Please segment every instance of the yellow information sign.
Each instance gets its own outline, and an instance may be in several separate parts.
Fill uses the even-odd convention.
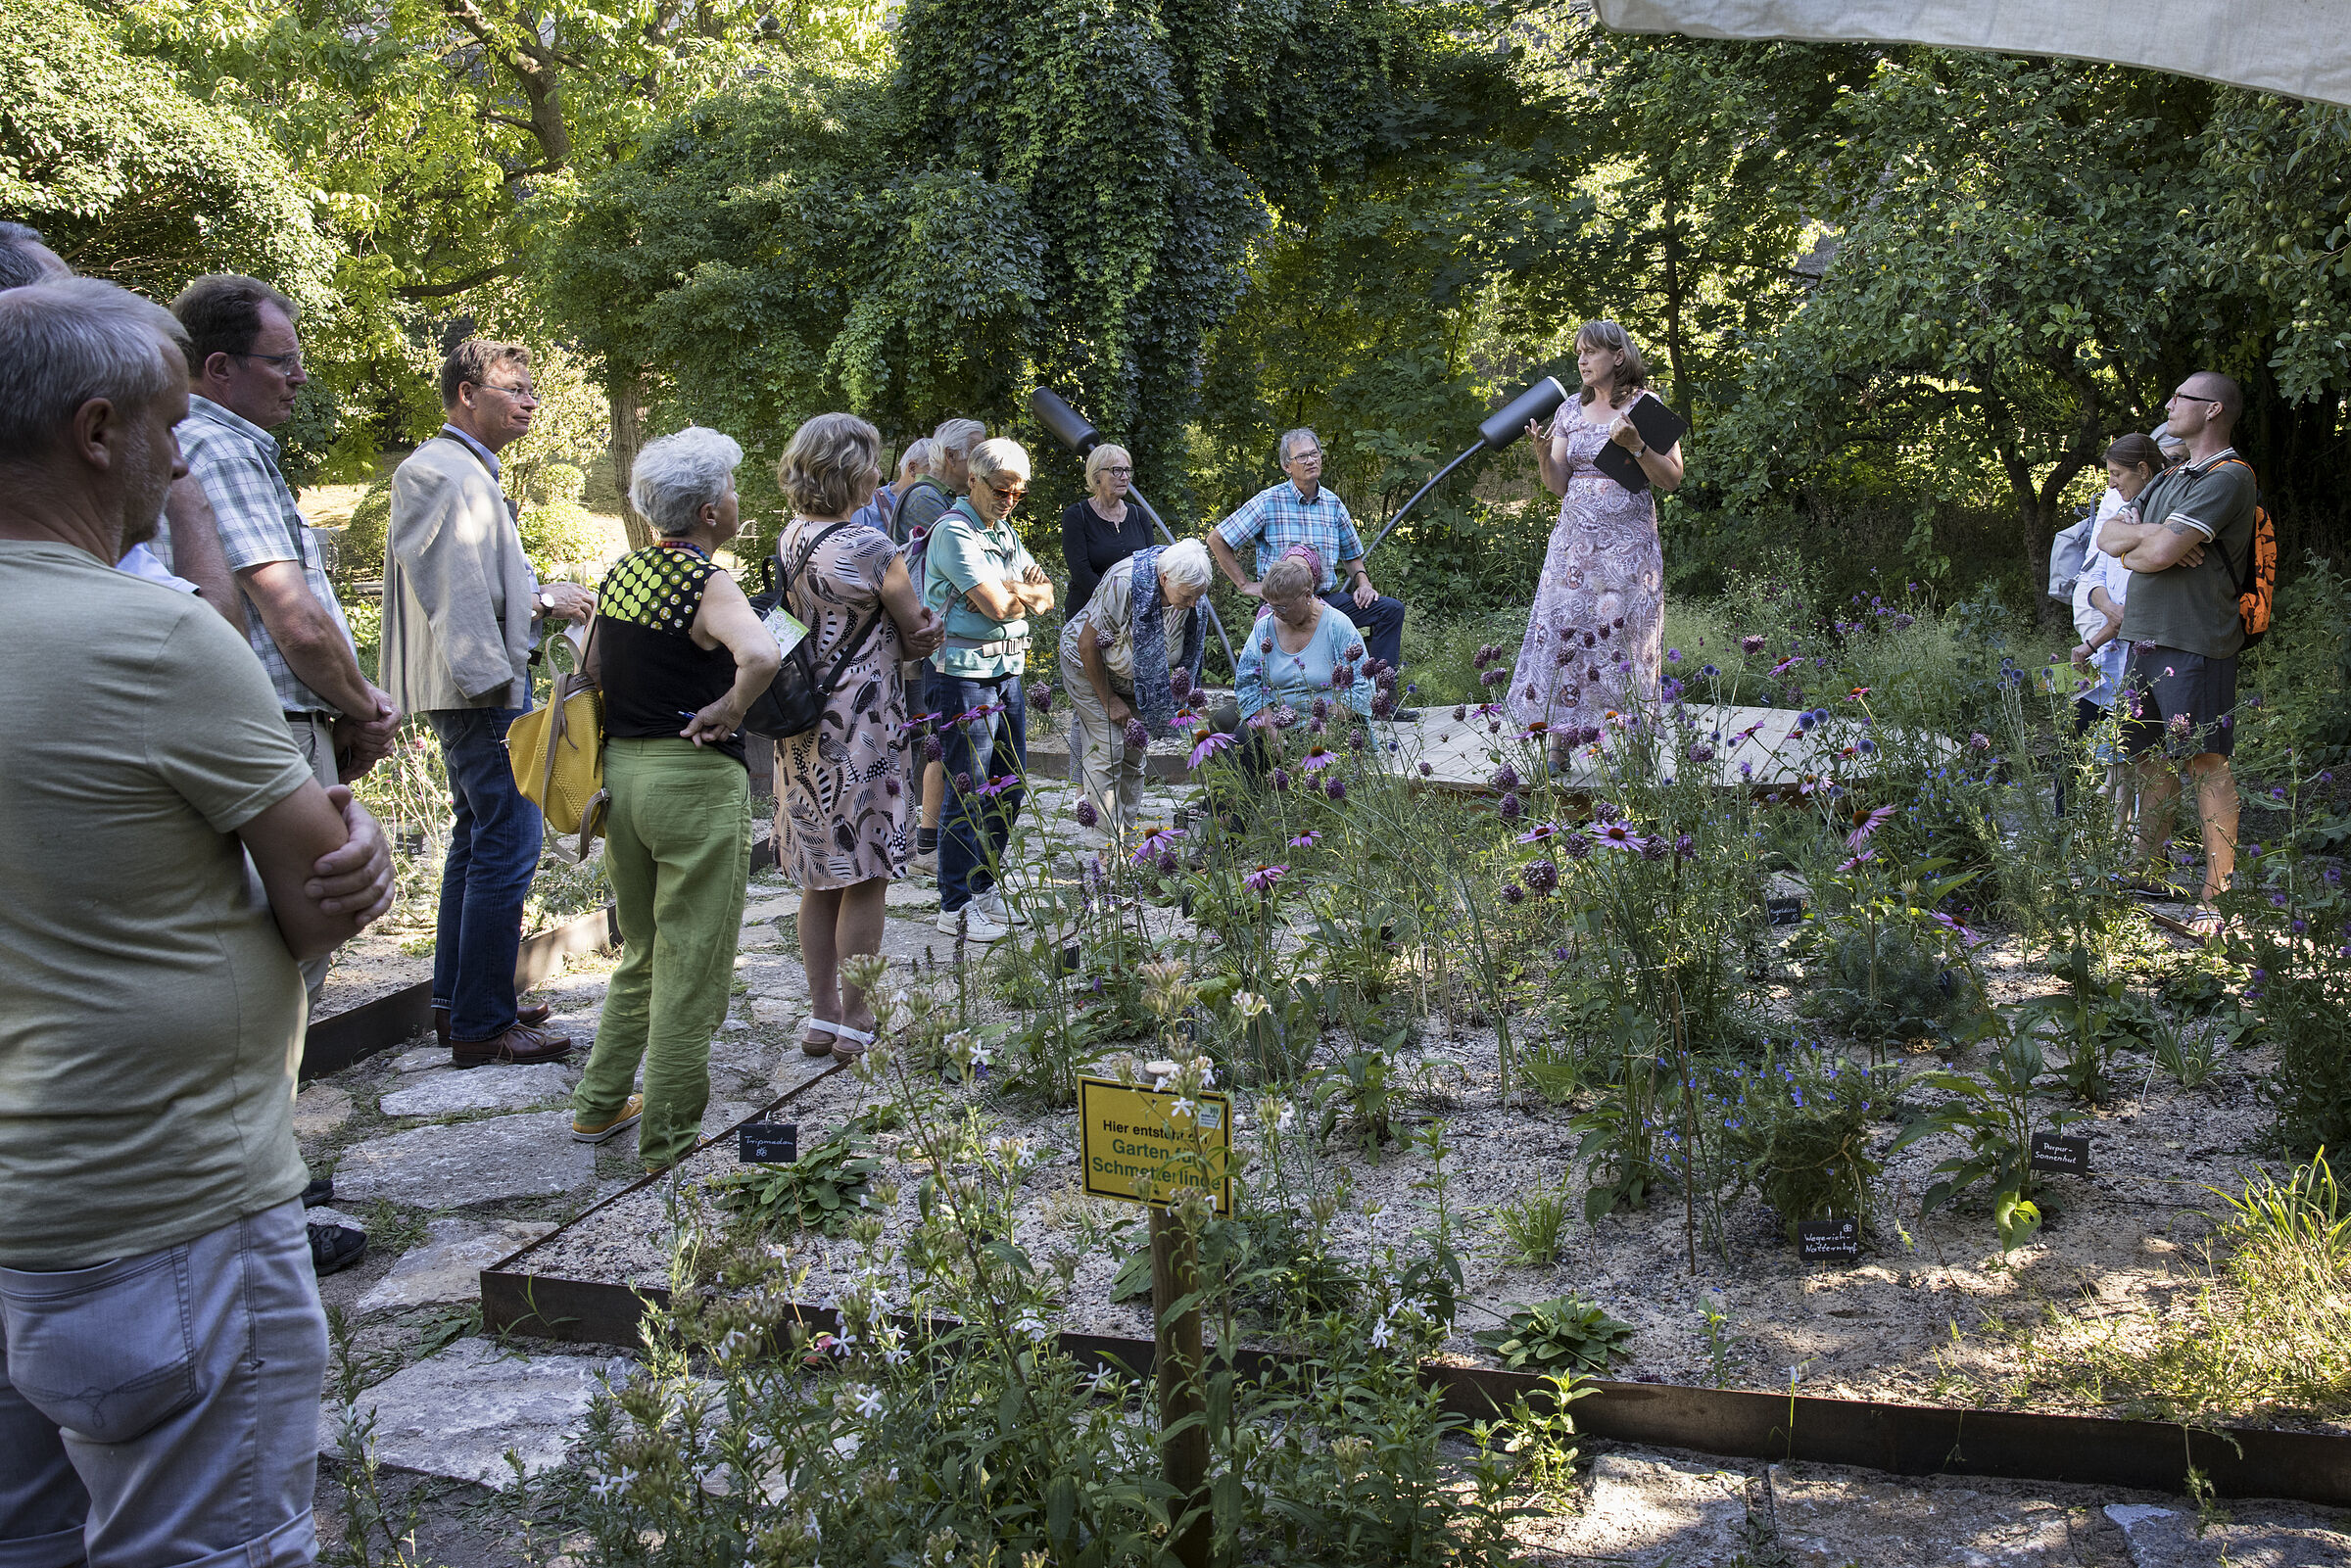
[[[1113,1079],[1081,1076],[1079,1083],[1084,1191],[1091,1196],[1165,1206],[1180,1187],[1203,1189],[1216,1212],[1230,1215],[1232,1200],[1229,1166],[1231,1123],[1230,1100],[1225,1094],[1204,1091],[1191,1095],[1128,1086]]]

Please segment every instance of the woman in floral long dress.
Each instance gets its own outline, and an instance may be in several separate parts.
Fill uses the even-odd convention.
[[[816,728],[776,744],[777,836],[782,869],[801,888],[798,932],[812,1012],[801,1042],[805,1053],[852,1058],[873,1041],[871,1002],[839,974],[841,959],[879,950],[888,882],[903,876],[910,856],[918,766],[907,762],[900,660],[936,649],[942,628],[921,602],[898,547],[887,534],[846,520],[869,501],[880,481],[878,431],[856,416],[830,412],[802,424],[779,464],[779,484],[795,510],[777,546],[789,582],[783,606],[808,627],[818,676],[827,676],[851,635],[871,621],[871,629],[833,689]]]
[[[1543,725],[1553,739],[1553,758],[1609,729],[1611,716],[1628,716],[1657,700],[1661,660],[1662,562],[1653,491],[1676,489],[1685,473],[1679,444],[1664,452],[1649,449],[1622,411],[1648,388],[1647,366],[1621,325],[1598,320],[1581,327],[1575,340],[1582,395],[1559,412],[1548,434],[1530,421],[1543,483],[1561,499],[1526,633],[1508,689],[1507,711],[1521,726]],[[1595,459],[1611,440],[1636,457],[1652,489],[1633,492],[1596,468]]]

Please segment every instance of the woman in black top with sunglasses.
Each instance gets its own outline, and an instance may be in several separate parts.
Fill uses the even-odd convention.
[[[1102,444],[1089,454],[1084,471],[1089,497],[1066,508],[1061,521],[1065,559],[1069,574],[1068,615],[1074,616],[1089,601],[1101,578],[1111,568],[1153,542],[1141,507],[1126,499],[1131,487],[1132,461],[1125,448]]]

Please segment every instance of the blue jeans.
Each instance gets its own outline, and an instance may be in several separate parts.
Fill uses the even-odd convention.
[[[940,826],[938,877],[942,912],[953,913],[993,884],[1025,793],[1025,701],[1022,680],[1015,676],[996,683],[965,679],[933,670],[928,682],[926,707],[938,712],[946,792]],[[956,717],[978,707],[1000,703],[1003,710],[958,725]],[[978,791],[991,780],[1005,776],[1017,781],[997,795],[983,795]],[[969,779],[969,788],[959,787],[958,777]]]
[[[432,1004],[449,1009],[452,1041],[476,1042],[498,1038],[518,1022],[514,982],[524,906],[543,847],[542,812],[514,785],[504,732],[523,709],[482,708],[429,711],[423,715],[441,742],[455,815],[443,878],[432,986]]]
[[[290,1199],[174,1247],[63,1273],[0,1269],[0,1563],[44,1568],[82,1564],[281,1564],[312,1561],[315,1439],[329,1347],[301,1205]]]
[[[1378,595],[1368,607],[1357,607],[1350,589],[1343,582],[1330,593],[1320,595],[1323,604],[1339,611],[1356,626],[1369,655],[1377,657],[1392,667],[1401,667],[1401,632],[1408,608],[1403,602],[1387,595]]]

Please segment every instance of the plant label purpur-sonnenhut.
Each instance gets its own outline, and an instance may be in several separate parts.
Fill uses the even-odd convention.
[[[2090,1175],[2090,1151],[2088,1138],[2036,1132],[2032,1141],[2030,1164],[2032,1170],[2082,1176]]]
[[[1232,1115],[1228,1096],[1207,1090],[1190,1094],[1128,1086],[1112,1079],[1088,1076],[1079,1079],[1081,1159],[1087,1195],[1166,1207],[1183,1187],[1201,1190],[1217,1213],[1230,1215],[1232,1201],[1229,1164]]]
[[[790,1164],[796,1160],[797,1123],[753,1121],[743,1124],[739,1129],[739,1161],[744,1164]]]
[[[1803,1259],[1857,1259],[1860,1254],[1858,1219],[1848,1218],[1799,1222],[1797,1228],[1799,1258]]]

